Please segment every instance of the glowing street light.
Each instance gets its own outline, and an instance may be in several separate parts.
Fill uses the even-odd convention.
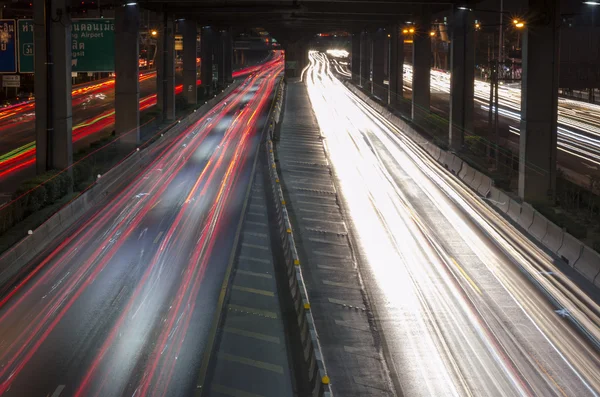
[[[405,28],[402,30],[403,35],[404,34],[408,34],[409,32],[409,30]]]
[[[158,31],[156,30],[152,30],[151,32],[151,36],[156,37],[158,35]]]
[[[435,31],[431,31],[430,34],[431,37],[433,37],[437,34],[436,33]]]
[[[524,22],[517,19],[514,19],[513,22],[514,26],[519,29],[524,27],[525,25],[525,23]]]
[[[415,29],[414,28],[410,28],[409,30],[409,34],[410,32],[411,34],[415,32]]]

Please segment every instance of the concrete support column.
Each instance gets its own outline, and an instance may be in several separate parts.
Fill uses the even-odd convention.
[[[115,12],[115,72],[116,76],[115,83],[115,131],[118,136],[122,136],[121,142],[129,146],[137,146],[140,142],[139,119],[139,101],[140,97],[139,78],[139,40],[140,14],[138,5],[130,5],[123,7],[116,7]]]
[[[449,126],[449,148],[458,152],[463,147],[465,132],[472,132],[473,124],[474,100],[474,69],[475,65],[473,15],[472,11],[455,8],[453,18],[453,26],[451,34],[451,74]]]
[[[385,43],[386,42],[385,38],[386,32],[382,29],[378,29],[373,36],[372,70],[372,77],[373,81],[371,89],[372,94],[386,101],[386,90],[383,83],[384,77]]]
[[[368,32],[361,32],[360,49],[360,85],[365,89],[369,89],[370,79],[370,75],[371,71],[370,67],[371,63],[370,61],[371,55],[371,43],[370,36]]]
[[[71,19],[66,7],[71,5],[67,0],[52,0],[51,2],[36,1],[34,7],[35,72],[36,116],[36,166],[38,173],[50,169],[57,169],[61,170],[71,166],[73,154],[72,149],[72,135],[71,66],[72,54]],[[45,5],[50,5],[48,10]]]
[[[226,44],[228,33],[226,30],[220,30],[219,33],[215,48],[215,62],[217,65],[217,73],[218,77],[217,80],[219,85],[224,86],[227,80],[226,73]]]
[[[390,30],[390,45],[389,86],[388,103],[392,106],[397,106],[401,101],[403,97],[403,74],[404,52],[404,40],[401,31],[401,26],[395,23]]]
[[[360,65],[361,59],[360,55],[361,39],[361,32],[352,32],[352,52],[351,65],[352,81],[357,84],[360,84]]]
[[[522,80],[520,154],[518,191],[520,196],[525,202],[551,204],[555,201],[557,148],[557,117],[559,62],[559,27],[560,23],[559,0],[529,0],[529,15],[541,15],[540,19],[529,22],[523,38],[523,67]]]
[[[175,120],[175,58],[174,39],[175,33],[173,17],[163,13],[163,22],[162,30],[159,34],[157,59],[158,57],[157,67],[157,104],[158,108],[162,110],[164,120]]]
[[[285,44],[285,78],[291,78],[300,77],[303,70],[308,63],[308,48],[305,42],[301,41],[290,43]]]
[[[213,90],[212,78],[213,64],[213,54],[214,32],[211,27],[203,27],[201,31],[201,82],[206,96],[212,96]]]
[[[197,25],[195,21],[187,19],[183,23],[183,72],[183,79],[184,95],[188,104],[193,105],[197,105],[197,67],[196,63],[197,55]]]
[[[430,113],[430,84],[431,62],[431,38],[429,34],[430,22],[429,15],[419,20],[416,33],[413,38],[413,54],[412,109],[411,113],[413,121],[424,117]]]

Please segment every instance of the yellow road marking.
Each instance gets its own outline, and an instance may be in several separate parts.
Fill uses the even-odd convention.
[[[538,361],[533,355],[532,355],[529,356],[535,361],[537,365],[544,373],[553,383],[560,392],[564,397],[567,397],[567,394],[565,392],[558,384],[555,380],[546,370]]]
[[[278,318],[277,314],[274,312],[269,311],[265,310],[252,308],[233,304],[229,304],[228,307],[231,311],[232,310],[248,313],[249,314],[253,314],[265,317],[276,319]]]
[[[270,274],[265,273],[261,273],[250,271],[238,269],[236,272],[239,274],[241,274],[258,277],[263,278],[272,279],[272,275]]]
[[[163,233],[163,231],[160,231],[156,238],[155,239],[153,243],[156,244],[159,240]]]
[[[232,327],[223,327],[225,332],[237,335],[256,339],[273,343],[280,344],[280,338],[260,333],[252,332]]]
[[[252,293],[265,296],[274,297],[274,293],[270,291],[252,288],[234,285],[233,290],[245,292]]]
[[[235,397],[264,397],[260,395],[233,388],[228,387],[216,384],[211,385],[211,391],[220,393],[228,396]]]
[[[238,363],[251,366],[262,369],[277,373],[283,375],[283,367],[279,365],[273,364],[252,359],[240,356],[230,354],[226,353],[219,353],[219,357],[220,357],[227,361]]]
[[[468,275],[465,271],[457,262],[454,258],[451,258],[451,259],[454,264],[458,269],[464,277],[479,294],[481,295],[481,291],[477,285],[474,282]]]

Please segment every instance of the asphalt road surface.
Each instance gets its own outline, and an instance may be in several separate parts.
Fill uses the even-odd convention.
[[[278,57],[250,76],[217,106],[181,135],[131,184],[102,208],[67,232],[56,248],[43,254],[29,264],[34,271],[0,301],[0,394],[8,396],[188,396],[195,388],[199,367],[233,241],[234,227],[239,221],[244,193],[248,185],[253,156],[257,149],[276,79],[282,70],[282,59]]]
[[[361,273],[372,304],[376,310],[376,325],[384,337],[387,362],[400,394],[407,396],[597,396],[600,391],[600,356],[597,351],[600,338],[600,308],[554,265],[553,259],[533,244],[452,175],[441,167],[399,131],[356,97],[331,73],[330,64],[322,54],[311,52],[311,66],[306,73],[309,94],[313,105],[356,239]]]

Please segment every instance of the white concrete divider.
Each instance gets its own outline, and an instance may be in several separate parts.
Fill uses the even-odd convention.
[[[450,167],[451,172],[455,175],[459,175],[463,165],[463,161],[458,157],[459,156],[453,155],[453,159],[452,163]]]
[[[477,189],[477,192],[483,196],[484,197],[488,197],[490,190],[492,186],[492,179],[486,175],[482,174],[482,178],[481,183]]]
[[[498,192],[497,206],[503,213],[507,214],[509,209],[510,201],[510,197],[504,192],[494,187],[491,189],[497,189],[499,193]]]
[[[449,169],[452,161],[452,154],[446,151],[442,150],[438,161],[446,168]]]
[[[563,243],[556,253],[570,266],[573,267],[574,265],[580,257],[583,249],[583,244],[577,239],[568,233],[564,233]]]
[[[527,203],[523,203],[521,208],[521,212],[517,223],[526,230],[530,230],[529,229],[533,223],[534,217],[534,213],[535,211],[531,205]]]
[[[538,211],[534,211],[533,217],[533,221],[531,225],[528,230],[530,234],[532,234],[539,242],[543,242],[544,239],[547,233],[549,221],[542,215]]]
[[[439,160],[441,153],[442,152],[440,148],[432,143],[430,143],[429,148],[429,150],[428,150],[430,154],[435,160]]]
[[[597,279],[600,272],[600,255],[592,249],[586,246],[584,246],[583,250],[579,259],[575,262],[574,267],[576,271],[577,271],[590,281],[593,282]]]
[[[509,199],[509,208],[507,214],[513,221],[518,222],[520,216],[521,210],[521,204],[516,201],[512,199]]]
[[[542,240],[542,244],[551,251],[558,254],[558,251],[561,247],[563,243],[565,233],[563,229],[553,223],[549,222],[547,226],[546,233]]]
[[[467,184],[474,190],[477,191],[483,180],[484,175],[480,172],[479,171],[475,171],[475,173],[474,177],[470,183]]]

